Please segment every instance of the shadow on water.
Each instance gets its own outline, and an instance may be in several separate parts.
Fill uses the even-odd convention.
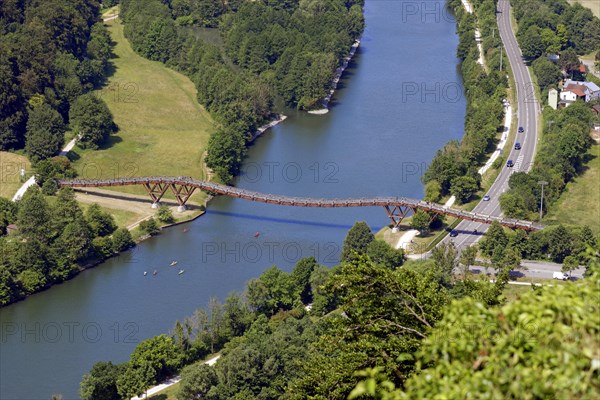
[[[238,218],[254,220],[267,221],[288,224],[329,228],[348,230],[352,227],[352,225],[340,224],[336,224],[312,221],[301,220],[284,218],[279,218],[262,216],[243,213],[239,213],[220,211],[216,211],[207,209],[206,214],[212,214]]]

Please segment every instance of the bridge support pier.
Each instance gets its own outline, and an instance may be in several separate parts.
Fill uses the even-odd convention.
[[[156,209],[157,209],[161,206],[160,205],[158,201],[154,202],[153,202],[151,206],[151,208]]]
[[[177,211],[180,212],[185,212],[187,209],[185,205],[180,205],[179,207],[178,205]]]
[[[404,218],[406,218],[411,211],[414,213],[414,209],[409,207],[403,206],[393,206],[386,205],[384,208],[388,217],[391,221],[392,229],[397,231],[399,226]]]

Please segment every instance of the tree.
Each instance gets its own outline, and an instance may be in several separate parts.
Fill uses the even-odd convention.
[[[67,157],[60,156],[40,161],[35,166],[36,173],[35,178],[37,185],[43,186],[48,180],[55,179],[64,179],[73,178],[77,175],[75,170],[71,166],[71,164]]]
[[[548,244],[548,251],[551,256],[553,261],[558,263],[562,263],[565,258],[571,254],[572,241],[573,241],[572,237],[568,230],[562,225],[559,225],[549,233]]]
[[[294,288],[291,283],[290,276],[273,265],[272,267],[263,272],[259,278],[250,281],[247,286],[247,295],[248,303],[256,312],[270,316],[274,314],[280,309],[287,310],[292,309],[294,302]]]
[[[158,221],[169,224],[174,222],[175,220],[173,216],[173,214],[171,210],[168,206],[164,205],[160,205],[157,214]]]
[[[105,236],[109,235],[115,231],[117,227],[113,217],[109,214],[101,210],[100,206],[96,203],[93,203],[88,209],[86,213],[86,219],[95,237],[96,236]]]
[[[225,336],[230,338],[242,335],[246,330],[250,324],[253,317],[252,316],[247,304],[239,294],[232,294],[227,297],[224,305],[223,306],[223,325],[225,332]]]
[[[450,192],[458,199],[460,203],[464,203],[468,202],[473,195],[479,188],[477,181],[473,178],[469,176],[458,176],[460,177],[453,178],[451,182]]]
[[[368,245],[366,253],[373,262],[383,265],[391,269],[396,269],[403,265],[404,259],[404,251],[401,249],[394,249],[389,244],[382,240],[374,240]]]
[[[424,191],[425,193],[424,200],[434,202],[439,202],[441,198],[441,187],[438,181],[433,179],[426,183]]]
[[[542,37],[539,32],[540,31],[538,27],[532,24],[524,33],[520,38],[519,42],[521,47],[523,56],[529,59],[536,59],[542,55],[545,50],[545,47],[543,42]]]
[[[113,252],[121,252],[135,246],[135,243],[129,230],[125,228],[119,228],[114,232],[112,236],[113,240]]]
[[[579,269],[579,263],[576,257],[574,256],[568,256],[564,258],[563,263],[561,270],[561,271],[565,273],[569,273],[569,277],[571,277],[571,275],[572,271],[577,269],[578,267]]]
[[[597,291],[596,282],[584,280],[577,284],[542,288],[524,294],[518,299],[502,307],[487,307],[469,297],[460,300],[450,308],[425,341],[417,356],[423,367],[406,382],[402,392],[394,391],[387,399],[435,398],[441,395],[448,398],[465,398],[484,387],[497,398],[596,398],[600,396],[600,388],[595,377],[595,357],[586,350],[595,346],[600,330],[600,309],[596,299]]]
[[[301,374],[288,385],[291,397],[295,399],[316,398],[345,399],[359,379],[355,376],[356,371],[367,365],[380,365],[389,379],[400,385],[415,370],[415,361],[412,355],[420,347],[422,339],[429,335],[430,330],[442,316],[444,307],[450,300],[447,290],[440,286],[436,276],[430,272],[421,273],[409,268],[390,269],[372,262],[364,255],[356,259],[341,265],[329,282],[330,290],[340,299],[338,309],[342,316],[332,315],[326,330],[313,345],[313,349],[302,362]]]
[[[461,252],[460,257],[460,263],[464,266],[463,273],[463,279],[466,279],[467,274],[469,270],[470,266],[474,265],[476,260],[476,256],[478,251],[477,245],[471,245],[473,246],[468,246]]]
[[[149,363],[136,366],[129,364],[127,364],[123,373],[118,376],[117,383],[117,389],[118,393],[121,398],[128,399],[135,396],[141,396],[147,389],[147,388],[156,383],[156,372]]]
[[[505,233],[503,227],[495,220],[488,229],[480,243],[479,247],[483,255],[488,257],[492,257],[496,248],[504,249],[508,243],[508,238]]]
[[[297,262],[290,276],[292,286],[295,293],[295,297],[300,300],[304,304],[308,304],[312,302],[312,295],[310,281],[310,277],[312,273],[318,266],[317,260],[313,257],[306,257]]]
[[[181,374],[181,382],[179,386],[179,390],[176,397],[181,400],[200,399],[205,399],[212,387],[217,385],[218,379],[213,367],[209,366],[203,362],[200,362],[184,368]]]
[[[60,257],[70,264],[74,263],[85,258],[89,255],[89,251],[91,247],[93,235],[89,226],[84,219],[77,219],[77,220],[68,224],[64,229],[57,241],[56,245],[60,251]]]
[[[48,243],[50,239],[50,224],[51,218],[50,209],[40,190],[35,186],[31,186],[25,193],[19,204],[19,210],[17,216],[17,223],[20,232],[25,238],[30,239],[37,240],[44,243]]]
[[[556,33],[550,28],[544,28],[541,32],[542,41],[545,47],[545,53],[549,54],[558,53],[561,49],[561,44],[560,39]]]
[[[129,367],[135,369],[143,368],[148,365],[154,373],[151,383],[162,380],[175,372],[177,368],[181,365],[183,355],[176,346],[172,338],[163,334],[143,341],[137,345],[134,351],[131,355],[129,363]]]
[[[148,219],[141,222],[140,221],[139,227],[141,231],[147,234],[152,236],[157,234],[161,231],[156,221],[153,217],[152,217]]]
[[[562,52],[560,57],[559,62],[560,67],[564,69],[568,74],[572,74],[573,71],[578,69],[581,63],[578,57],[576,51],[572,48],[570,48]]]
[[[17,69],[13,62],[10,61],[2,50],[0,57],[0,149],[5,150],[19,146],[21,146],[24,140],[23,135],[25,128],[26,111],[24,98],[15,73]]]
[[[27,128],[25,150],[31,160],[34,164],[41,160],[54,156],[60,149],[64,141],[64,133],[66,129],[63,119],[60,114],[49,105],[45,103],[31,110],[27,123]]]
[[[435,247],[432,252],[432,259],[433,259],[437,277],[438,277],[440,284],[449,287],[453,279],[454,270],[458,267],[458,251],[453,242],[448,243],[442,243]]]
[[[430,215],[425,211],[418,209],[413,215],[410,224],[411,228],[418,230],[422,234],[429,229],[430,221]]]
[[[533,70],[536,76],[537,80],[539,86],[541,91],[552,85],[556,85],[561,77],[561,72],[559,67],[554,63],[546,58],[547,57],[542,56],[535,60],[532,64]]]
[[[97,362],[92,368],[89,373],[85,374],[80,385],[80,395],[83,400],[113,400],[118,398],[117,385],[117,379],[122,369],[121,365],[115,365],[110,362]]]
[[[353,252],[363,254],[367,251],[367,246],[374,240],[374,236],[370,228],[366,222],[361,221],[355,223],[348,233],[344,241],[341,257],[341,261],[347,261],[353,258]]]
[[[90,93],[78,97],[72,105],[69,115],[70,123],[71,127],[79,137],[78,145],[83,148],[97,149],[103,144],[114,129],[113,117],[107,106],[102,99]]]

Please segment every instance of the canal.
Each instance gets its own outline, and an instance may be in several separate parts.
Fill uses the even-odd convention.
[[[187,233],[180,225],[144,242],[134,249],[81,274],[72,280],[0,310],[0,399],[49,399],[52,394],[61,393],[65,399],[77,398],[80,379],[96,361],[109,360],[117,363],[125,361],[139,341],[170,330],[174,323],[206,305],[211,297],[222,299],[230,292],[243,290],[246,282],[273,264],[288,271],[302,256],[315,256],[321,264],[332,266],[337,263],[345,234],[356,220],[365,220],[375,231],[388,223],[382,208],[323,209],[293,208],[255,203],[223,197],[212,200],[206,215],[187,225]],[[458,41],[453,20],[441,1],[426,2],[427,10],[420,10],[424,2],[366,0],[365,12],[367,26],[358,51],[345,73],[327,115],[312,115],[287,110],[288,119],[256,141],[250,150],[237,186],[264,192],[297,196],[324,197],[422,196],[421,171],[446,141],[461,138],[466,107],[455,54]],[[159,270],[156,276],[143,276],[143,270]],[[178,259],[178,267],[170,268],[169,262]],[[177,275],[178,268],[185,268],[185,274]]]

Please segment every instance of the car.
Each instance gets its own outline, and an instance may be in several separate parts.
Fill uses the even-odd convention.
[[[489,195],[485,195],[483,198],[483,201],[490,201],[490,199],[491,199]]]
[[[454,237],[458,236],[458,232],[456,230],[452,230],[449,235],[450,237]]]
[[[509,167],[513,167],[514,165],[514,164],[513,160],[508,160],[506,166]]]
[[[524,128],[523,127],[519,127],[518,129],[518,133],[523,133],[524,132]]]
[[[514,148],[515,150],[519,150],[521,149],[521,145],[520,142],[516,142]]]
[[[568,274],[561,272],[553,272],[553,279],[568,280],[569,278]]]

